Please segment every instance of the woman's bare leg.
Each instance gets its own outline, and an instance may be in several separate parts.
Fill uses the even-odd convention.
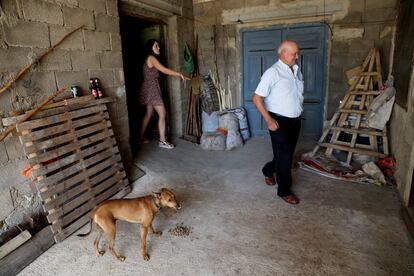
[[[166,140],[165,134],[166,124],[165,119],[166,121],[166,111],[164,105],[160,105],[158,106],[154,106],[154,110],[155,109],[157,113],[159,118],[158,121],[158,125],[160,140],[165,142]]]
[[[146,107],[146,113],[143,119],[140,136],[140,140],[143,141],[144,139],[144,134],[150,120],[153,114],[154,108],[153,106],[148,104]]]

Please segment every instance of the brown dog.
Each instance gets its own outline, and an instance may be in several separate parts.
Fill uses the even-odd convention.
[[[161,236],[161,231],[155,231],[152,226],[152,221],[159,210],[164,207],[172,208],[177,210],[181,208],[173,192],[163,187],[160,191],[144,197],[128,199],[118,199],[105,201],[98,205],[91,213],[91,228],[89,232],[85,234],[78,234],[77,236],[83,237],[89,235],[91,232],[93,227],[97,228],[97,236],[93,243],[96,255],[101,257],[106,251],[99,251],[99,241],[103,232],[105,233],[109,242],[108,249],[117,260],[124,261],[126,257],[117,255],[114,249],[114,245],[116,232],[116,220],[121,220],[133,223],[140,223],[141,253],[144,260],[148,261],[150,257],[147,252],[146,241],[146,237],[149,229],[155,236]]]

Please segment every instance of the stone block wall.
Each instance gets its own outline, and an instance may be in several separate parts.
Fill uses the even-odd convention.
[[[382,68],[382,75],[385,80],[389,71],[389,60],[392,37],[392,28],[395,24],[396,12],[396,0],[382,0],[380,1],[366,1],[366,6],[362,5],[364,1],[350,1],[348,12],[344,18],[333,22],[334,25],[330,56],[327,107],[327,119],[331,118],[339,103],[343,98],[348,88],[345,75],[345,71],[362,64],[363,59],[367,56],[370,48],[375,47],[379,49]]]
[[[23,111],[33,108],[49,95],[60,88],[78,85],[81,95],[88,95],[88,78],[93,77],[100,78],[104,96],[115,97],[117,102],[108,105],[111,119],[123,160],[127,164],[131,159],[131,151],[129,147],[129,134],[121,46],[117,0],[1,0],[0,5],[0,83],[2,83],[58,41],[67,33],[83,24],[85,29],[76,32],[26,74],[7,91],[0,95],[0,119],[8,116],[15,111]],[[17,136],[10,136],[0,144],[0,233],[8,227],[19,222],[25,214],[29,215],[40,210],[38,199],[31,191],[29,182],[19,174],[26,164],[26,160]],[[4,127],[0,123],[0,131]]]

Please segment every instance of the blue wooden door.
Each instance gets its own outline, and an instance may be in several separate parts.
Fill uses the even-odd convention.
[[[243,32],[243,96],[244,106],[246,110],[250,129],[253,136],[263,135],[268,133],[266,124],[252,101],[252,96],[260,80],[262,74],[277,61],[277,50],[282,38],[282,30],[265,30],[261,31]]]
[[[267,131],[267,127],[263,120],[251,101],[251,96],[254,92],[260,79],[261,74],[277,60],[277,49],[281,41],[285,39],[291,39],[297,42],[300,48],[300,55],[298,59],[298,64],[303,75],[304,79],[304,107],[301,134],[302,138],[309,138],[313,139],[317,138],[321,135],[323,123],[324,90],[325,58],[326,54],[325,45],[325,27],[322,25],[313,25],[311,26],[297,26],[277,28],[270,30],[246,31],[243,34],[243,85],[244,105],[247,111],[249,118],[249,122],[252,135],[264,135]],[[262,39],[273,40],[276,45],[273,58],[267,57],[271,64],[261,63],[264,68],[259,71],[256,66],[252,66],[251,57],[255,51],[245,51],[251,48],[249,39],[253,34],[257,41],[255,49],[264,48],[257,45]]]

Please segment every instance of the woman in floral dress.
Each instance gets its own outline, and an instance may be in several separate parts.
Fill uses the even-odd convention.
[[[143,81],[140,92],[139,99],[139,103],[146,106],[146,113],[143,120],[140,136],[141,142],[143,143],[147,142],[144,137],[145,130],[155,110],[158,115],[158,126],[160,139],[159,140],[159,147],[169,149],[173,149],[174,145],[166,140],[165,134],[166,124],[166,111],[164,103],[162,99],[160,86],[159,83],[159,72],[172,76],[179,77],[184,81],[190,79],[183,75],[183,74],[167,68],[160,63],[156,57],[160,54],[160,44],[156,39],[151,39],[147,41],[145,48],[145,55],[146,55],[143,66]]]

